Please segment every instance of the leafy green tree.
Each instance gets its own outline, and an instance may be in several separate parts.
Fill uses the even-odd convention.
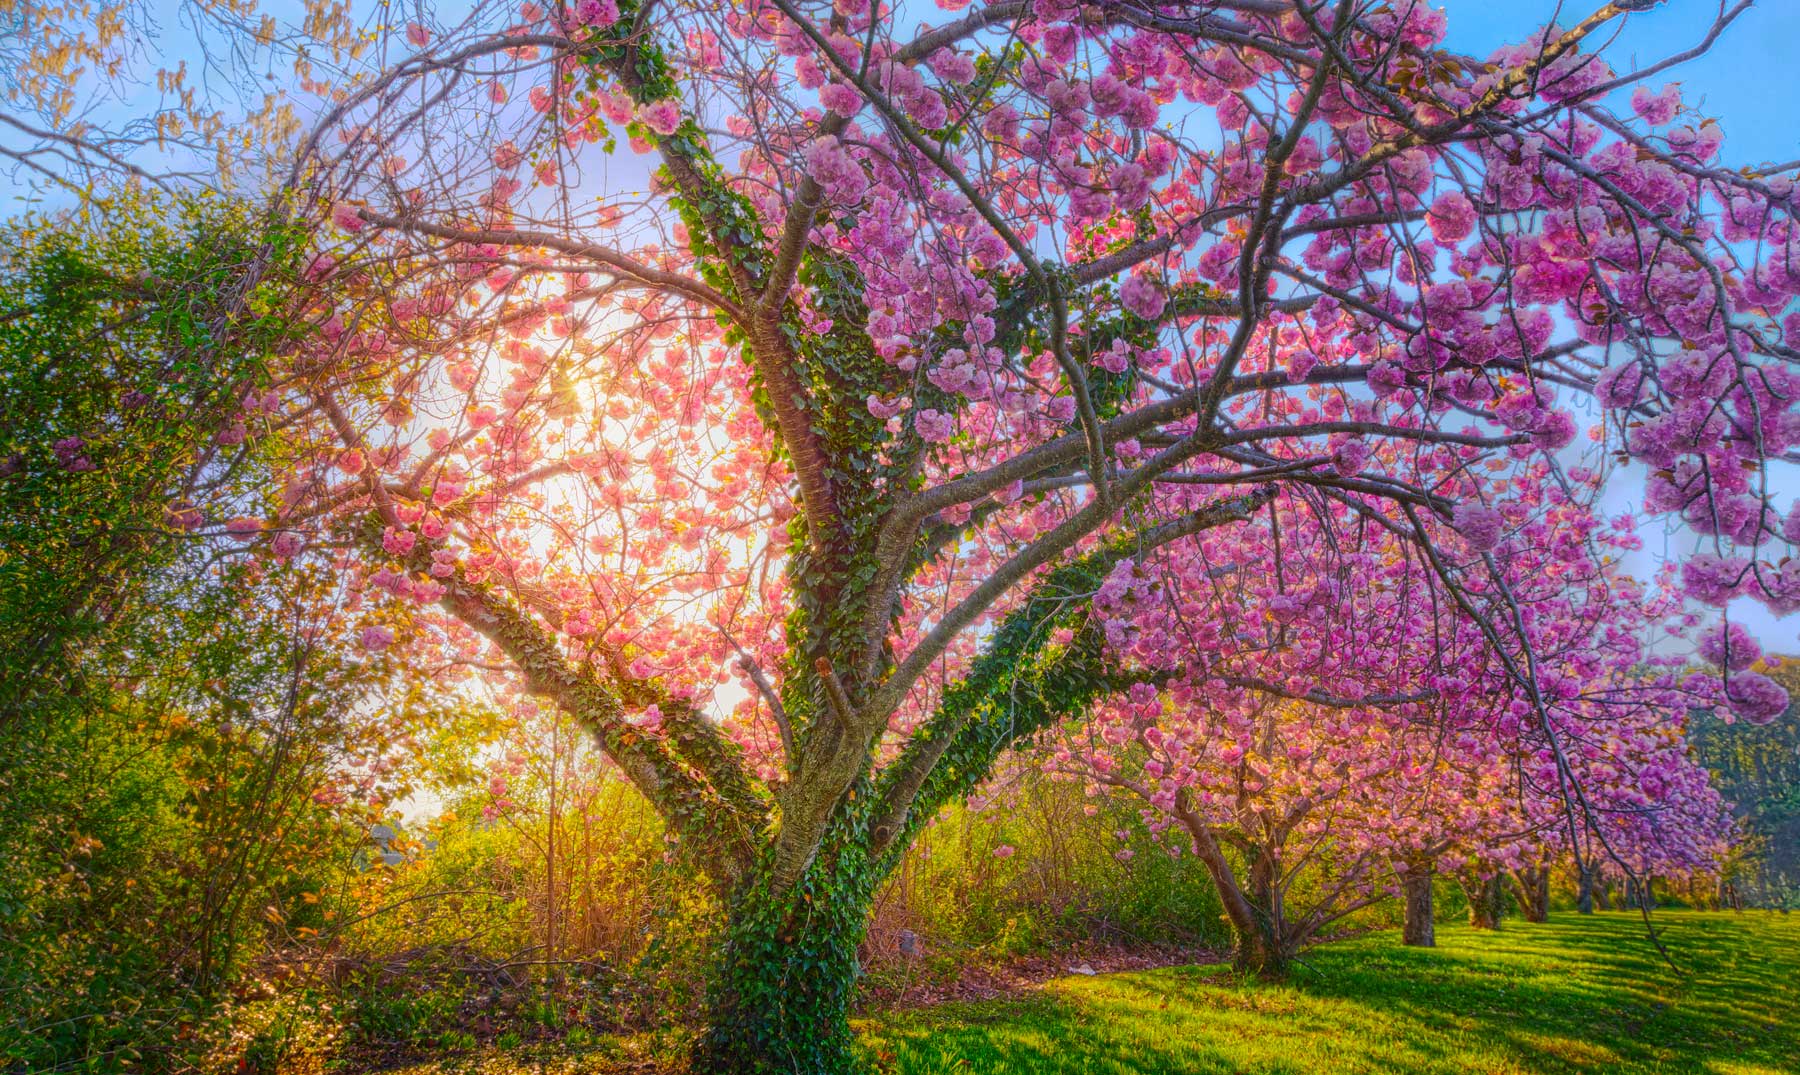
[[[1689,736],[1698,758],[1710,770],[1724,797],[1735,804],[1735,813],[1744,832],[1743,852],[1728,880],[1741,900],[1764,906],[1790,907],[1800,901],[1800,714],[1792,704],[1779,718],[1765,725],[1704,719],[1696,720]],[[1790,697],[1800,696],[1800,663],[1789,657],[1765,672],[1788,689]]]
[[[112,219],[128,211],[139,227],[97,235],[70,220],[21,221],[8,228],[0,272],[0,817],[0,1068],[32,1071],[184,1068],[209,1014],[252,955],[304,933],[326,879],[361,833],[357,803],[383,795],[379,780],[348,796],[332,785],[389,750],[388,738],[354,703],[380,666],[344,659],[330,646],[329,610],[340,595],[317,576],[269,554],[279,535],[249,534],[227,521],[267,499],[262,461],[281,449],[277,430],[251,413],[266,384],[266,358],[285,336],[283,305],[293,280],[294,232],[244,204],[118,199]]]
[[[239,415],[247,396],[262,385],[267,356],[287,331],[281,312],[296,257],[297,233],[240,204],[203,201],[168,204],[121,198],[139,227],[96,233],[51,220],[32,219],[10,225],[0,255],[0,724],[24,719],[52,690],[79,694],[83,654],[106,644],[106,633],[152,599],[157,572],[174,564],[188,540],[217,530],[231,497],[243,495],[243,462],[256,450]]]

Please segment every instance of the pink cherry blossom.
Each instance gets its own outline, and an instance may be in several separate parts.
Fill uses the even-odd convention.
[[[1433,237],[1442,243],[1454,243],[1466,238],[1473,232],[1476,220],[1476,211],[1470,199],[1461,191],[1451,190],[1439,195],[1432,204],[1427,217]]]
[[[1726,683],[1726,698],[1732,714],[1753,724],[1764,725],[1772,722],[1786,711],[1789,700],[1788,692],[1770,678],[1755,672],[1739,672],[1731,674]]]
[[[414,530],[402,529],[390,526],[383,531],[382,547],[388,554],[398,557],[402,557],[410,553],[416,542],[418,535]]]
[[[1162,289],[1146,275],[1133,274],[1126,279],[1120,290],[1120,301],[1128,311],[1145,320],[1153,320],[1161,315],[1166,305],[1166,297]]]
[[[950,440],[954,433],[954,418],[950,415],[931,408],[921,408],[915,416],[916,427],[921,438],[930,443],[944,443]]]
[[[575,9],[576,18],[582,23],[597,29],[603,29],[611,26],[618,21],[619,13],[615,0],[580,0]]]
[[[642,108],[639,113],[639,118],[649,129],[662,136],[672,135],[681,124],[681,115],[679,105],[676,101],[665,99]]]
[[[1499,511],[1490,506],[1473,503],[1465,503],[1457,506],[1454,513],[1454,525],[1476,552],[1490,552],[1498,546],[1505,528],[1504,518]]]
[[[1668,83],[1654,93],[1645,86],[1639,86],[1632,92],[1631,105],[1637,115],[1652,126],[1664,126],[1672,121],[1681,103],[1679,88],[1673,83]]]
[[[362,215],[362,210],[355,205],[344,203],[338,203],[331,209],[331,218],[334,225],[343,231],[353,233],[361,231],[366,223]]]
[[[1761,648],[1745,626],[1740,623],[1727,621],[1702,636],[1698,652],[1704,660],[1732,671],[1743,671],[1749,669],[1761,656]]]

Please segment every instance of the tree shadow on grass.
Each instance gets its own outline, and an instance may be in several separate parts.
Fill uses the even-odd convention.
[[[1800,974],[1800,931],[1773,921],[1693,914],[1657,916],[1676,968],[1663,961],[1633,914],[1569,916],[1541,925],[1518,924],[1499,939],[1462,930],[1447,930],[1442,949],[1408,949],[1390,944],[1325,952],[1302,987],[1311,995],[1375,1004],[1424,1030],[1446,1035],[1461,1031],[1504,1042],[1535,1070],[1583,1070],[1602,1057],[1613,1057],[1607,1064],[1645,1070],[1715,1071],[1729,1065],[1766,1065],[1788,1071],[1800,1056],[1800,1012],[1793,983]]]
[[[1542,925],[1513,924],[1496,936],[1446,928],[1438,950],[1405,949],[1390,935],[1371,936],[1316,950],[1292,982],[1278,985],[1243,980],[1221,967],[1179,968],[1058,981],[1026,1001],[947,1006],[875,1020],[868,1027],[869,1050],[883,1069],[894,1073],[981,1072],[1011,1075],[1244,1072],[1256,1075],[1335,1075],[1346,1072],[1694,1072],[1706,1075],[1800,1074],[1800,925],[1715,915],[1662,915],[1666,940],[1684,972],[1678,974],[1663,963],[1631,915],[1570,916]]]

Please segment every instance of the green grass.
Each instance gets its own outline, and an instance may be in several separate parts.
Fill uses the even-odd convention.
[[[1440,927],[1438,949],[1404,949],[1395,933],[1375,934],[1317,949],[1287,985],[1243,981],[1223,967],[1195,967],[1057,980],[1032,997],[884,1014],[858,1026],[881,1070],[894,1075],[1161,1075],[1165,1073],[1244,1073],[1250,1075],[1347,1075],[1351,1073],[1431,1073],[1692,1072],[1710,1075],[1800,1075],[1800,917],[1662,912],[1655,917],[1681,974],[1663,964],[1634,915],[1558,916],[1543,926],[1510,921],[1497,935]]]

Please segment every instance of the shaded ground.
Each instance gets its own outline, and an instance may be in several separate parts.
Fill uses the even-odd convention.
[[[1671,971],[1644,938],[1641,921],[1626,914],[1560,915],[1544,926],[1510,921],[1498,935],[1441,926],[1437,950],[1405,949],[1394,932],[1368,935],[1316,949],[1291,983],[1277,986],[1239,979],[1224,965],[1183,967],[1054,979],[1013,998],[885,1012],[858,1021],[859,1032],[877,1067],[888,1075],[1157,1075],[1187,1073],[1262,1075],[1345,1075],[1349,1073],[1701,1073],[1705,1075],[1800,1075],[1800,916],[1664,912],[1656,918],[1683,973]],[[678,1054],[680,1041],[672,1036],[611,1041],[577,1056],[472,1055],[404,1069],[408,1074],[553,1072],[580,1075],[666,1071],[657,1060]]]

